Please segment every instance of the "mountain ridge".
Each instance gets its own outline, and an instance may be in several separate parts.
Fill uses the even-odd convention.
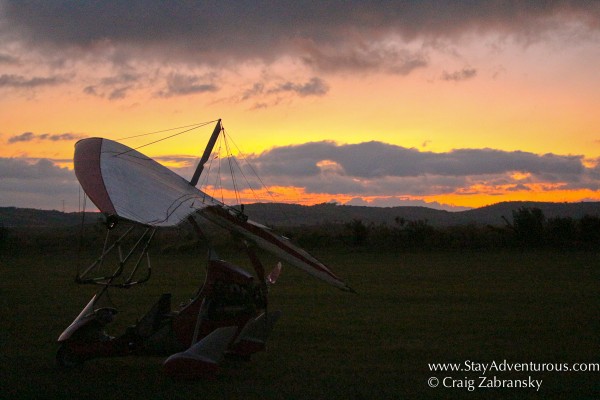
[[[417,206],[377,207],[342,205],[331,203],[324,203],[310,206],[282,203],[254,203],[244,205],[245,212],[253,220],[272,226],[308,226],[346,223],[356,219],[365,223],[382,224],[393,224],[401,220],[425,220],[433,226],[445,226],[474,224],[487,225],[502,225],[506,223],[504,219],[512,220],[512,211],[525,207],[541,209],[546,218],[567,217],[577,219],[587,215],[600,216],[600,202],[559,203],[518,201],[520,202],[503,202],[464,211],[448,211]],[[79,212],[64,213],[56,210],[45,210],[11,207],[0,207],[0,226],[11,228],[42,227],[46,228],[75,226],[81,224],[82,216]],[[85,222],[93,223],[103,216],[99,212],[86,212]]]

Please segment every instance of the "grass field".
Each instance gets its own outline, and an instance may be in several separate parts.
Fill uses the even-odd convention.
[[[544,380],[538,393],[532,388],[475,389],[428,387],[429,377],[478,378],[480,372],[429,372],[428,363],[473,362],[600,363],[600,255],[596,253],[549,252],[471,252],[390,254],[358,253],[340,254],[323,250],[316,253],[354,288],[359,294],[343,293],[285,265],[280,280],[271,291],[271,308],[284,311],[265,352],[257,354],[250,363],[225,362],[221,375],[215,380],[179,384],[161,375],[161,357],[131,357],[88,361],[81,369],[64,371],[55,366],[56,339],[94,293],[94,287],[74,285],[74,255],[69,253],[0,255],[0,398],[147,399],[400,399],[429,398],[539,398],[600,399],[600,372],[487,372],[501,379],[528,378]],[[164,290],[174,294],[174,303],[187,300],[204,278],[204,255],[154,255],[154,276],[148,284],[112,295],[113,302],[121,311],[113,333],[136,321]]]

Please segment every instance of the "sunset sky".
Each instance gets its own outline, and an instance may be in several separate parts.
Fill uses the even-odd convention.
[[[382,206],[417,205],[454,210],[513,200],[554,201],[600,201],[600,1],[430,1],[408,2],[370,1],[213,2],[113,1],[93,2],[0,0],[0,205],[78,211],[79,187],[72,169],[73,145],[79,138],[98,136],[115,139],[222,118],[227,135],[231,138],[261,178],[270,188],[271,196],[254,200],[251,190],[242,191],[242,201],[278,201],[312,204],[333,201],[343,204]],[[139,150],[189,178],[211,132],[213,124]],[[162,137],[158,134],[122,141],[135,147]]]

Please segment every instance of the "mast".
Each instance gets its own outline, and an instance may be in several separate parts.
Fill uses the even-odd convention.
[[[196,186],[203,170],[205,164],[210,156],[215,144],[218,137],[222,129],[221,119],[219,119],[209,140],[202,157],[190,182],[191,186]]]

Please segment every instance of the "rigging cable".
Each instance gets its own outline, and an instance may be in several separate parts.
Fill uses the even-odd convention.
[[[117,140],[125,140],[140,137],[151,135],[159,133],[162,133],[174,130],[192,127],[201,127],[218,121],[219,120],[214,120],[212,121],[204,122],[183,126],[172,128],[141,134],[120,138],[114,139]]]
[[[241,174],[252,193],[254,198],[258,201],[260,201],[260,199],[254,190],[254,189],[245,174],[243,170],[236,157],[235,159],[234,157],[234,162]],[[241,154],[240,149],[236,147],[238,151],[238,154]],[[250,165],[247,161],[242,157],[243,160],[246,161],[246,164]],[[268,189],[265,185],[265,188],[268,193]],[[233,143],[233,138],[232,140],[230,136],[229,138]]]
[[[276,200],[273,194],[269,189],[267,185],[262,180],[253,166],[245,155],[240,149],[233,139],[228,135],[231,141],[237,150],[242,159],[250,169],[254,175],[258,180],[269,196],[280,212],[288,222],[291,222],[291,219],[287,213],[283,208],[280,203]],[[248,180],[243,172],[243,170],[238,166],[242,174],[253,194],[256,199],[259,200]]]
[[[232,183],[234,191],[237,204],[241,205],[241,199],[238,190],[235,178],[235,174],[233,169],[232,158],[234,157],[229,148],[229,145],[227,140],[227,136],[224,130],[224,134],[223,136],[226,149],[229,167],[232,180]]]
[[[218,187],[219,188],[221,193],[221,202],[224,203],[224,198],[222,182],[221,177],[221,169],[222,157],[219,156],[217,175],[215,179],[214,191],[216,191]],[[220,136],[219,141],[218,153],[220,156],[221,150],[221,142],[222,140]]]
[[[165,137],[145,144],[116,154],[113,156],[120,156],[124,154],[128,153],[134,150],[137,150],[144,147],[163,141],[182,134],[199,128],[209,124],[211,122],[208,122],[201,125],[195,125],[191,128],[182,131]],[[179,128],[175,128],[173,129],[177,129]],[[215,121],[210,121],[213,122]],[[154,132],[157,133],[159,132]]]
[[[241,155],[241,157],[245,162],[262,185],[265,189],[273,201],[273,202],[277,202],[273,195],[271,191],[269,190],[267,186],[260,177],[254,167],[250,163],[245,155],[240,149],[230,135],[229,138],[237,150],[239,155]],[[249,184],[248,180],[246,180],[248,183]],[[240,170],[241,172],[241,167]],[[244,176],[243,172],[242,173]]]

